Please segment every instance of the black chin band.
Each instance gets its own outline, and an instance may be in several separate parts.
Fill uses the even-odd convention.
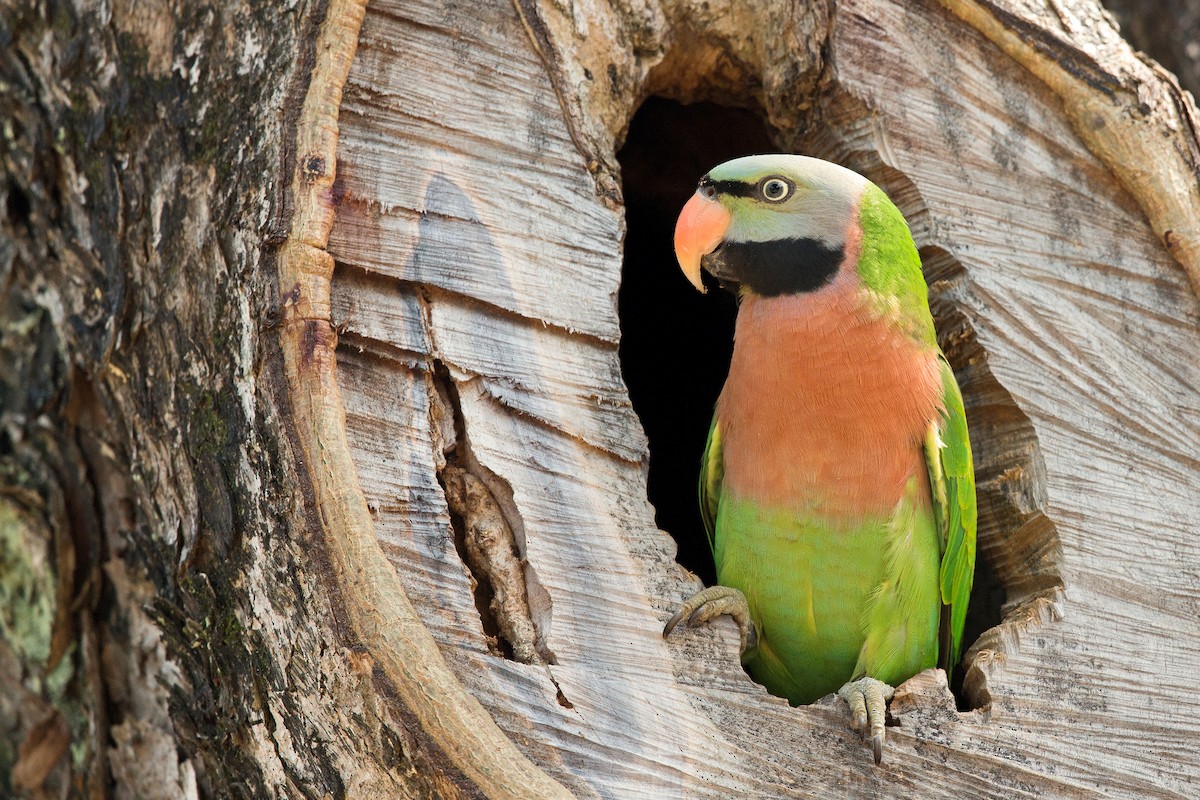
[[[756,242],[724,242],[718,249],[704,257],[702,265],[724,283],[731,282],[743,284],[756,294],[769,297],[815,291],[829,282],[837,272],[844,258],[844,247],[831,246],[812,238],[788,238]]]

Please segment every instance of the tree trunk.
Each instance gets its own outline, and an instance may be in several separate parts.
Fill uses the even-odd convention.
[[[1193,103],[1166,71],[1135,56],[1094,2],[1007,5],[987,0],[846,0],[833,4],[601,3],[330,0],[283,10],[236,4],[189,7],[120,1],[0,11],[0,277],[0,414],[0,686],[0,784],[28,797],[861,797],[1194,797],[1200,784],[1194,666],[1200,659],[1200,547],[1196,539],[1200,380],[1200,191]],[[875,179],[906,213],[925,261],[942,343],[965,391],[980,483],[980,607],[1005,602],[967,653],[958,709],[940,674],[918,675],[894,703],[885,765],[875,768],[836,698],[798,709],[768,695],[739,669],[732,623],[661,637],[662,623],[700,582],[679,564],[647,498],[648,443],[623,381],[617,301],[629,193],[638,191],[655,219],[677,211],[714,152],[761,146],[723,118],[719,105],[760,113],[776,147],[835,159]],[[647,96],[716,103],[690,119],[673,110],[630,133],[634,113]],[[669,324],[687,325],[684,280],[639,301]],[[625,283],[632,285],[637,218],[631,212]],[[669,255],[645,266],[671,274]]]

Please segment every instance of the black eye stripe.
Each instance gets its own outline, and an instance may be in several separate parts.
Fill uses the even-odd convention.
[[[706,175],[698,182],[698,190],[703,192],[707,197],[711,197],[718,193],[735,197],[758,198],[777,203],[787,199],[794,193],[795,187],[791,182],[781,176],[770,175],[755,183],[736,180],[715,180]],[[763,186],[772,181],[779,181],[787,186],[787,191],[784,195],[774,198],[767,198],[763,192]]]
[[[752,197],[756,196],[758,188],[756,184],[733,180],[725,180],[715,181],[706,175],[699,183],[698,188],[703,189],[711,188],[717,193],[738,197]]]

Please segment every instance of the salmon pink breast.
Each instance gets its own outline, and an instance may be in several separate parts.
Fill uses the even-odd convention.
[[[905,335],[884,316],[852,271],[843,271],[831,285],[819,293],[768,298],[746,297],[739,311],[730,373],[717,405],[717,416],[724,435],[725,487],[732,495],[774,507],[805,509],[834,518],[889,513],[901,498],[908,479],[916,475],[927,481],[922,444],[929,425],[939,410],[941,389],[937,352]]]

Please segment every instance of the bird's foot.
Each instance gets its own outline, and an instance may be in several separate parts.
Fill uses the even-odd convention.
[[[737,624],[741,635],[741,656],[743,660],[758,646],[759,634],[750,613],[744,594],[739,589],[717,585],[702,590],[684,602],[679,610],[664,626],[663,637],[667,637],[682,620],[689,627],[696,627],[706,623],[719,616],[726,615],[732,617]]]
[[[888,704],[896,693],[894,688],[874,678],[866,677],[846,683],[837,693],[848,704],[853,720],[853,727],[863,735],[864,740],[869,736],[871,741],[875,765],[881,764],[885,734],[885,723]]]

